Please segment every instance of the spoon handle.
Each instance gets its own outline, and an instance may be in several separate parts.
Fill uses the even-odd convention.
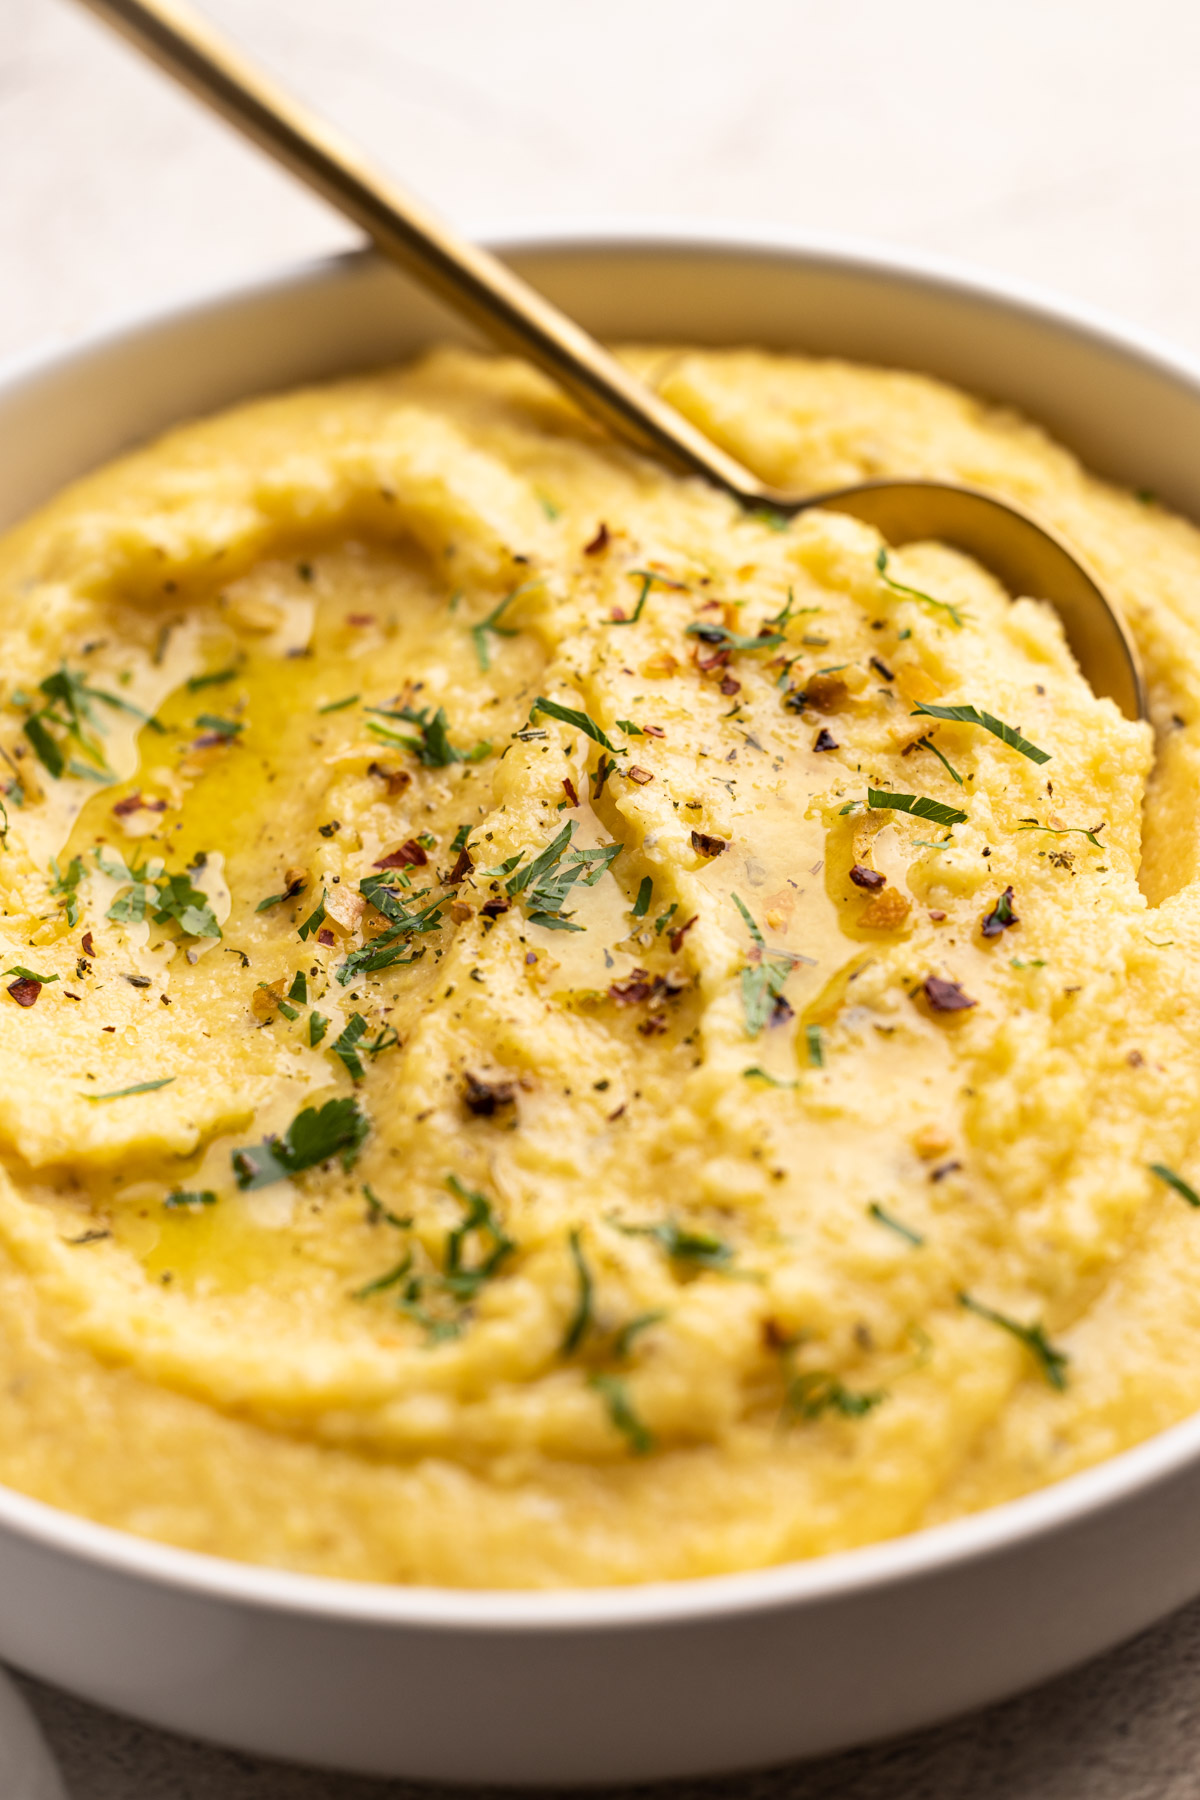
[[[489,253],[463,239],[443,221],[372,166],[346,140],[247,62],[240,52],[180,0],[82,0],[86,5],[192,92],[367,232],[381,252],[468,320],[500,348],[527,358],[570,394],[584,410],[629,443],[680,473],[701,475],[750,504],[775,498],[768,488],[630,374],[598,342]]]

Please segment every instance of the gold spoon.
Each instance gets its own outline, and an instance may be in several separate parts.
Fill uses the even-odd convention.
[[[678,412],[635,378],[595,340],[490,254],[465,240],[361,158],[349,144],[248,64],[234,48],[179,0],[83,0],[89,8],[365,230],[384,254],[469,320],[498,346],[532,361],[614,433],[682,475],[701,475],[746,505],[792,514],[815,507],[848,513],[873,525],[891,545],[934,539],[963,549],[994,573],[1012,594],[1042,597],[1058,611],[1071,650],[1094,693],[1111,697],[1129,718],[1145,718],[1146,704],[1137,652],[1121,616],[1086,567],[1054,534],[1008,502],[966,486],[930,480],[882,479],[801,498],[769,487],[708,439]]]

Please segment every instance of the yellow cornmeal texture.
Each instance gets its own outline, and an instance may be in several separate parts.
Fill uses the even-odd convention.
[[[892,552],[848,517],[763,518],[611,446],[525,368],[444,350],[414,368],[270,400],[182,430],[70,491],[0,547],[3,797],[0,1143],[0,1480],[54,1504],[151,1537],[256,1562],[380,1581],[522,1587],[638,1582],[768,1565],[901,1534],[1059,1479],[1184,1416],[1200,1402],[1200,1216],[1150,1165],[1197,1183],[1200,535],[1158,507],[1102,485],[1031,426],[921,377],[756,353],[634,353],[682,409],[775,482],[801,491],[888,472],[959,477],[1033,506],[1090,557],[1141,641],[1158,739],[1087,690],[1050,611],[937,544]],[[918,706],[973,707],[1013,730],[918,713]]]

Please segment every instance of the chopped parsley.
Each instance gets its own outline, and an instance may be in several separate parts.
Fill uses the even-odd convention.
[[[447,903],[445,896],[431,900],[418,911],[410,911],[411,899],[423,899],[426,889],[406,902],[390,884],[388,876],[372,874],[359,883],[359,892],[389,920],[389,928],[350,953],[337,972],[338,983],[345,987],[361,973],[374,973],[387,967],[416,960],[421,951],[412,951],[410,941],[413,936],[439,929],[442,922],[441,909]]]
[[[480,1192],[466,1187],[455,1174],[446,1176],[446,1186],[466,1209],[465,1218],[447,1236],[446,1267],[443,1282],[446,1288],[460,1300],[471,1300],[483,1284],[494,1277],[502,1265],[517,1248],[516,1241],[507,1236],[495,1215],[490,1201]],[[479,1241],[480,1259],[470,1266],[466,1261],[468,1242],[472,1237]]]
[[[330,1022],[328,1018],[314,1009],[309,1016],[309,1046],[315,1048],[320,1044],[326,1034]]]
[[[487,673],[490,667],[490,655],[489,634],[499,637],[513,637],[519,634],[516,627],[502,625],[500,621],[509,605],[520,595],[537,583],[527,583],[512,590],[502,598],[486,617],[470,628],[476,657],[480,672]]]
[[[606,626],[632,625],[639,621],[651,588],[656,584],[664,588],[676,591],[686,591],[684,585],[659,575],[652,571],[641,569],[631,569],[626,572],[632,578],[640,580],[642,584],[640,593],[633,612],[629,617],[611,618],[601,621]]]
[[[939,824],[949,826],[965,822],[968,816],[966,812],[925,796],[891,792],[868,787],[868,805],[871,809],[900,811]]]
[[[627,1359],[636,1338],[646,1330],[666,1319],[668,1315],[666,1311],[654,1310],[636,1316],[619,1329],[613,1340],[613,1354],[616,1360],[623,1361]]]
[[[726,1272],[736,1259],[732,1246],[713,1234],[685,1227],[672,1220],[646,1225],[628,1225],[612,1219],[610,1223],[624,1235],[646,1237],[654,1241],[673,1263],[681,1264],[691,1271]]]
[[[788,977],[799,958],[792,952],[778,952],[768,960],[766,956],[766,942],[752,915],[736,893],[731,893],[732,898],[748,928],[754,945],[753,960],[741,970],[741,989],[747,1032],[751,1038],[757,1037],[769,1022],[791,1014],[782,993]]]
[[[378,724],[375,719],[368,720],[368,729],[382,741],[400,744],[416,755],[423,766],[430,768],[444,768],[460,763],[473,763],[481,760],[491,752],[491,741],[481,741],[466,752],[451,744],[448,733],[448,723],[444,708],[439,707],[431,719],[428,707],[417,710],[407,705],[398,709],[371,707],[365,710],[384,718],[401,720],[415,726],[419,735],[404,734]]]
[[[1015,728],[987,712],[970,705],[943,706],[923,703],[918,703],[910,716],[927,716],[946,721],[977,725],[991,733],[1004,743],[1040,766],[1051,760],[1051,755],[1030,742]]]
[[[37,973],[22,965],[17,964],[5,971],[5,975],[15,976],[22,980],[34,982],[43,986],[60,980],[59,974],[47,975]]]
[[[365,1072],[359,1051],[374,1058],[383,1050],[397,1046],[399,1040],[395,1028],[384,1026],[371,1043],[362,1042],[368,1029],[367,1022],[361,1015],[354,1013],[340,1035],[330,1047],[331,1051],[340,1058],[354,1081],[363,1079]]]
[[[217,1194],[211,1190],[175,1190],[164,1199],[163,1204],[165,1208],[173,1210],[212,1206],[217,1203]]]
[[[744,1069],[742,1073],[744,1078],[761,1081],[774,1088],[781,1089],[794,1089],[799,1085],[796,1080],[782,1079],[775,1076],[762,1067],[755,1065]]]
[[[587,1383],[601,1395],[606,1405],[611,1422],[626,1438],[634,1455],[649,1454],[655,1447],[654,1437],[638,1416],[629,1394],[627,1383],[619,1377],[607,1374],[593,1374]]]
[[[176,922],[186,937],[220,939],[222,934],[206,894],[192,885],[189,873],[182,872],[160,878],[156,893],[157,910],[153,913],[154,923]]]
[[[303,970],[298,970],[294,976],[288,992],[288,999],[303,1004],[307,1004],[307,978]]]
[[[767,631],[755,636],[739,634],[714,623],[694,623],[686,627],[685,635],[696,637],[706,644],[736,651],[757,651],[776,647],[785,641],[784,633]]]
[[[568,822],[543,850],[523,867],[515,867],[522,853],[504,863],[495,874],[507,874],[505,889],[510,898],[520,898],[530,922],[555,930],[579,931],[585,928],[572,922],[572,916],[562,911],[570,889],[575,884],[594,886],[610,867],[624,846],[617,842],[584,850],[570,849],[576,822]]]
[[[535,702],[530,714],[531,723],[539,712],[558,720],[581,731],[608,752],[617,754],[617,748],[599,725],[595,723],[587,712],[565,706],[558,702],[540,696]]]
[[[1187,1204],[1195,1208],[1200,1208],[1200,1195],[1180,1176],[1167,1165],[1159,1163],[1153,1163],[1147,1166],[1155,1176],[1181,1196]]]
[[[1048,1384],[1060,1392],[1067,1387],[1066,1369],[1069,1361],[1068,1356],[1051,1345],[1040,1322],[1028,1327],[1014,1319],[979,1302],[966,1292],[959,1292],[958,1299],[960,1305],[982,1318],[1004,1330],[1021,1342],[1038,1363],[1041,1372]]]
[[[1053,835],[1063,835],[1076,834],[1083,835],[1087,841],[1102,851],[1105,847],[1100,842],[1098,834],[1106,827],[1104,822],[1089,830],[1084,828],[1072,827],[1057,828],[1047,825],[1042,825],[1034,816],[1021,820],[1016,828],[1019,831],[1037,831]]]
[[[65,873],[60,872],[57,859],[51,859],[51,869],[55,878],[50,891],[55,896],[63,899],[68,926],[75,927],[79,918],[79,902],[78,889],[85,872],[83,860],[77,855],[72,858]]]
[[[949,761],[930,736],[925,736],[919,740],[919,747],[930,750],[943,765],[958,786],[964,786],[964,779]]]
[[[645,917],[650,905],[653,893],[653,882],[651,877],[646,876],[641,881],[636,899],[632,908],[632,916],[637,919]]]
[[[924,1236],[906,1225],[887,1211],[878,1202],[871,1202],[867,1209],[871,1218],[900,1236],[914,1247],[922,1247],[925,1242]]]
[[[224,669],[191,677],[186,683],[187,691],[194,693],[211,686],[222,685],[227,683],[235,678],[238,672],[233,666]]]
[[[348,708],[357,703],[361,698],[361,694],[356,694],[324,704],[317,708],[318,715],[324,715],[335,713]]]
[[[195,718],[195,725],[213,736],[228,741],[235,739],[245,730],[244,724],[214,714],[204,713]]]
[[[99,1094],[81,1094],[82,1098],[94,1103],[138,1095],[159,1090],[172,1083],[176,1079],[174,1076],[155,1079],[132,1085],[123,1089]]]
[[[570,1356],[577,1350],[591,1328],[593,1321],[593,1299],[594,1281],[582,1245],[579,1228],[572,1228],[568,1240],[577,1280],[577,1301],[561,1347],[563,1356]]]
[[[820,1068],[824,1066],[824,1055],[822,1035],[820,1026],[813,1023],[805,1025],[805,1033],[808,1061],[811,1067]]]
[[[321,1108],[307,1107],[296,1116],[282,1138],[266,1138],[262,1143],[233,1151],[232,1164],[239,1189],[259,1189],[339,1156],[344,1170],[350,1170],[370,1130],[370,1122],[353,1096],[329,1100]]]
[[[323,888],[321,898],[312,914],[300,925],[298,934],[302,941],[306,941],[320,930],[327,917],[325,903],[327,896],[327,889]],[[261,906],[258,910],[264,910]]]
[[[862,1418],[885,1400],[887,1396],[883,1390],[855,1391],[848,1388],[829,1371],[807,1371],[791,1377],[786,1386],[784,1404],[785,1418],[811,1423],[829,1411],[848,1419]]]
[[[891,590],[946,614],[956,629],[963,628],[965,616],[960,610],[951,604],[937,599],[923,591],[896,581],[887,573],[889,558],[887,550],[881,546],[876,558],[876,568],[881,579]]]

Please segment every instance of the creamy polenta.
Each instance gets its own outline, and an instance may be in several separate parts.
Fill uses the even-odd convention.
[[[676,1578],[771,1564],[900,1534],[1060,1479],[1179,1419],[1200,1404],[1200,1164],[1194,1141],[1200,1076],[1200,534],[1156,505],[1104,486],[1030,425],[920,377],[755,353],[635,353],[681,409],[774,482],[800,491],[890,472],[963,478],[1036,508],[1090,558],[1141,642],[1157,736],[1088,691],[1051,612],[942,545],[891,550],[849,517],[755,515],[612,446],[524,367],[443,350],[410,369],[260,402],[178,432],[78,485],[0,545],[0,1010],[0,1481],[57,1505],[153,1538],[262,1563],[380,1581],[528,1587]]]

